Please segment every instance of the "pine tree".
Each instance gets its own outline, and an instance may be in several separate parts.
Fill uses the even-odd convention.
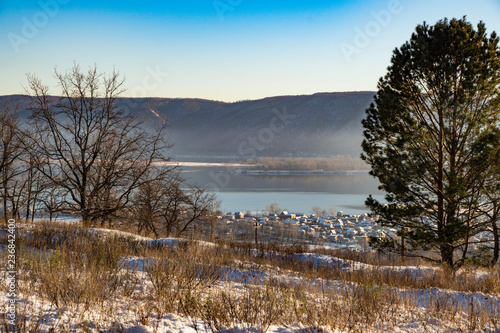
[[[479,231],[480,221],[484,221],[484,207],[488,205],[481,187],[487,177],[491,180],[493,150],[483,148],[499,145],[498,136],[494,135],[500,124],[499,100],[500,74],[500,52],[498,46],[498,37],[494,31],[488,38],[485,26],[481,21],[476,29],[464,19],[441,20],[431,27],[425,23],[417,26],[409,41],[394,51],[386,76],[380,79],[374,102],[366,111],[366,117],[363,121],[364,133],[362,158],[371,165],[371,174],[379,179],[382,190],[386,192],[387,204],[382,204],[370,196],[366,202],[375,214],[380,215],[382,223],[398,227],[405,240],[406,254],[424,257],[442,262],[455,269],[467,259],[470,238]],[[401,243],[388,239],[374,239],[372,244],[381,249],[400,251]]]

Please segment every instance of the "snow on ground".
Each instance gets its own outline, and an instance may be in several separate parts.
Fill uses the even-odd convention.
[[[52,222],[62,223],[73,224],[77,224],[81,222],[81,218],[76,216],[66,215],[63,215],[59,216],[53,217]],[[24,224],[31,225],[32,223],[36,223],[48,221],[51,219],[47,216],[42,216],[44,217],[35,217],[33,221],[34,222],[28,222]]]
[[[346,288],[351,288],[356,284],[343,281],[325,281],[319,278],[309,279],[299,273],[281,270],[277,267],[233,260],[230,265],[220,267],[220,280],[216,287],[222,290],[234,292],[242,291],[250,285],[262,285],[273,279],[291,285],[306,284],[310,286],[340,291]],[[139,324],[137,318],[138,304],[121,304],[119,310],[109,316],[98,313],[89,313],[86,319],[95,332],[102,331],[100,326],[104,323],[118,331],[134,333],[149,332],[195,333],[210,332],[201,320],[186,318],[173,314],[167,314],[155,323]],[[410,300],[414,306],[425,309],[438,303],[451,303],[463,311],[473,308],[500,312],[500,296],[474,292],[459,292],[437,288],[421,289],[408,289],[383,287],[394,291],[403,298]],[[293,260],[324,266],[345,271],[368,270],[390,270],[418,277],[434,273],[440,268],[432,267],[404,266],[376,266],[326,255],[311,253],[301,253],[289,255],[267,251],[263,252],[255,250],[254,255],[286,256]],[[40,331],[46,330],[53,325],[66,321],[70,322],[71,308],[60,314],[46,301],[42,301],[37,295],[29,295],[28,300],[34,304],[30,313],[46,314],[46,322],[42,324]],[[103,237],[113,235],[155,246],[176,246],[189,240],[175,238],[153,239],[121,231],[94,228],[89,231]],[[145,267],[161,259],[151,257],[147,258],[127,256],[121,259],[120,263],[122,269],[135,272],[143,284],[148,284]],[[301,325],[274,325],[269,328],[268,333],[317,332]],[[421,319],[402,321],[398,327],[389,329],[395,332],[418,332],[422,330]],[[235,326],[225,332],[260,332],[258,327]],[[427,322],[427,328],[431,331],[441,331],[440,322]],[[5,293],[0,296],[1,304],[6,304],[7,299]],[[201,246],[216,246],[212,243],[197,241]],[[321,332],[342,333],[326,329]],[[17,307],[23,307],[22,296]],[[378,328],[383,331],[383,327]]]
[[[127,256],[129,257],[124,257],[120,259],[119,263],[120,267],[124,269],[131,270],[139,272],[144,272],[147,265],[152,265],[156,263],[159,259],[150,257],[148,258],[142,258],[134,256]]]
[[[378,266],[340,258],[328,255],[313,253],[300,253],[288,255],[268,251],[264,251],[264,255],[281,256],[288,256],[292,260],[297,260],[306,263],[312,263],[315,267],[324,266],[333,269],[339,269],[345,271],[358,271],[356,270],[391,272],[393,273],[398,272],[402,276],[406,275],[417,278],[420,277],[431,276],[440,271],[441,267],[425,266]],[[471,274],[478,278],[483,278],[489,275],[489,272],[479,269],[474,269],[473,271],[469,271],[466,269],[459,269],[456,274]],[[253,251],[256,256],[263,253],[261,251],[255,250]]]
[[[445,301],[449,301],[465,310],[472,305],[482,308],[486,308],[492,310],[500,310],[500,296],[491,295],[479,292],[461,292],[439,289],[440,288],[418,289],[409,289],[393,288],[399,293],[407,298],[417,300],[417,304],[422,307],[426,307],[427,304],[440,300]],[[279,268],[267,265],[257,267],[251,262],[242,262],[237,260],[233,260],[233,266],[224,266],[220,268],[221,281],[224,283],[242,283],[248,285],[262,285],[271,279],[277,279],[290,285],[299,284],[304,284],[304,277],[299,274],[293,272],[280,270]],[[427,272],[433,272],[440,268],[430,267],[404,266],[386,266],[378,267],[362,263],[333,257],[325,255],[309,254],[295,254],[294,258],[300,260],[312,260],[316,263],[326,264],[330,265],[334,268],[347,269],[349,270],[392,269],[403,274],[412,274],[418,277]],[[144,272],[144,267],[149,264],[153,264],[160,259],[154,258],[126,257],[121,260],[122,268]],[[341,281],[330,281],[326,282],[321,279],[314,279],[306,284],[338,289],[346,286],[346,283]]]
[[[459,309],[463,311],[470,309],[472,307],[478,309],[500,312],[500,296],[492,295],[479,292],[458,292],[432,287],[434,288],[422,289],[417,289],[399,290],[399,293],[403,296],[413,300],[419,306],[425,308],[431,304],[436,304],[440,303],[443,304],[450,303],[455,305]]]
[[[137,322],[137,311],[128,305],[123,305],[113,313],[105,314],[97,313],[92,311],[86,314],[85,318],[79,318],[75,317],[75,308],[66,307],[60,312],[46,301],[42,301],[34,295],[30,295],[29,302],[23,301],[25,295],[20,295],[21,300],[17,302],[17,308],[25,310],[29,315],[30,322],[27,323],[26,327],[27,331],[31,328],[38,326],[35,332],[52,332],[53,327],[64,327],[68,329],[72,328],[76,332],[80,332],[78,323],[85,322],[89,329],[84,332],[113,332],[136,333],[148,333],[152,332],[165,333],[212,333],[213,331],[201,320],[183,317],[172,313],[164,315],[161,319],[155,321],[151,320],[146,320],[142,323]],[[294,324],[290,325],[271,325],[266,333],[343,333],[338,330],[332,330],[327,328],[319,331],[300,324]],[[238,324],[233,327],[220,331],[223,333],[258,333],[262,332],[261,327],[249,327],[246,325]],[[7,301],[5,295],[0,295],[0,300],[4,305]]]
[[[270,251],[265,251],[253,250],[255,256],[261,255],[272,256],[283,256],[288,257],[294,261],[301,261],[305,263],[312,262],[314,266],[324,266],[345,271],[370,270],[397,272],[402,276],[407,275],[418,278],[419,277],[431,276],[439,271],[440,267],[422,266],[377,266],[327,255],[312,253],[300,253],[288,255]],[[153,239],[136,235],[131,233],[121,231],[105,229],[90,229],[91,231],[102,235],[111,234],[121,237],[143,242],[151,246],[177,246],[185,242],[190,242],[188,239],[172,238]],[[225,281],[251,281],[254,283],[262,283],[270,277],[261,271],[255,270],[248,270],[244,271],[231,267],[225,267],[222,274]],[[135,269],[143,272],[145,262],[153,263],[157,259],[151,258],[147,258],[128,257],[122,259],[122,264],[130,269]],[[477,278],[485,277],[490,273],[476,269],[473,273]],[[196,243],[203,246],[215,247],[216,244],[204,241],[195,240]],[[456,274],[470,274],[470,272],[460,271]],[[479,299],[482,296],[477,295]]]
[[[432,274],[436,272],[440,269],[439,267],[421,266],[377,266],[340,258],[328,255],[312,253],[299,253],[288,255],[264,250],[264,255],[289,257],[290,260],[299,261],[306,263],[311,263],[316,267],[323,266],[335,269],[339,269],[345,271],[368,270],[390,271],[395,272],[400,272],[402,276],[405,274],[417,277]],[[253,251],[256,256],[262,254],[263,252],[258,250]]]
[[[197,244],[203,246],[207,246],[214,247],[217,245],[216,244],[209,242],[197,240],[193,240],[193,241],[187,239],[177,238],[162,238],[158,239],[153,239],[149,241],[148,242],[149,245],[154,246],[177,246],[180,244],[187,242],[193,242]]]
[[[204,246],[208,246],[212,247],[216,246],[216,244],[209,242],[197,240],[192,241],[187,239],[179,238],[166,238],[154,239],[147,237],[137,235],[132,233],[116,230],[107,229],[99,228],[90,228],[88,232],[94,233],[100,236],[106,237],[110,235],[115,236],[119,238],[131,240],[140,242],[147,245],[155,247],[168,246],[177,246],[184,243],[189,242],[193,242],[199,245]]]
[[[91,228],[87,230],[89,231],[89,232],[103,237],[114,236],[119,238],[133,240],[133,241],[146,242],[151,241],[151,238],[147,237],[145,237],[131,233],[123,231],[109,229],[97,228]]]
[[[113,331],[118,331],[134,333],[152,332],[179,333],[203,333],[212,331],[206,327],[203,321],[195,319],[182,317],[174,314],[166,314],[161,319],[143,324],[137,322],[137,310],[140,306],[136,304],[126,304],[122,303],[119,308],[109,315],[91,312],[87,314],[85,320],[91,328],[90,332],[101,332],[103,327],[111,327]],[[244,290],[250,284],[262,284],[272,278],[277,279],[290,285],[299,284],[317,285],[324,289],[334,289],[339,291],[354,284],[341,281],[323,281],[319,278],[309,282],[304,276],[279,269],[272,266],[265,266],[260,269],[252,269],[253,262],[233,262],[240,267],[226,266],[222,268],[223,276],[218,288],[233,293]],[[488,309],[492,311],[499,311],[500,297],[477,292],[471,293],[457,292],[435,288],[423,289],[410,289],[406,290],[395,288],[402,297],[416,302],[417,306],[422,308],[422,315],[425,315],[425,308],[437,302],[450,302],[465,310],[473,304],[478,309]],[[29,300],[35,303],[30,311],[34,318],[42,313],[46,316],[39,329],[46,332],[50,327],[64,323],[75,323],[74,311],[68,308],[60,314],[46,301],[41,301],[36,295],[30,295]],[[160,259],[154,258],[125,257],[121,262],[123,268],[136,271],[143,283],[148,284],[147,277],[144,271],[144,266]],[[323,332],[342,333],[341,331],[325,329],[320,331],[312,330],[302,325],[272,325],[267,332],[272,333],[296,333],[300,332],[315,333]],[[421,319],[417,319],[402,321],[398,327],[390,327],[390,331],[397,332],[421,332]],[[259,327],[248,327],[239,325],[222,332],[260,332]],[[431,321],[426,323],[428,331],[438,332],[443,331],[438,321]],[[7,300],[5,295],[0,295],[0,299],[3,305]],[[383,326],[372,331],[385,331]],[[22,307],[22,301],[17,306]]]

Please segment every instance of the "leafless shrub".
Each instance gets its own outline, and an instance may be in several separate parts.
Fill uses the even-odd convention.
[[[185,312],[186,307],[192,307],[187,304],[197,297],[201,290],[212,287],[220,278],[221,274],[220,269],[217,264],[207,257],[192,244],[188,244],[182,248],[176,250],[168,249],[164,249],[159,253],[159,257],[151,260],[147,262],[144,268],[152,285],[151,296],[148,300],[151,304],[150,308],[154,317],[159,321],[166,313],[173,312]]]
[[[120,274],[119,261],[123,254],[124,244],[112,238],[104,240],[88,237],[74,237],[73,233],[67,232],[62,240],[58,239],[61,244],[57,244],[55,248],[41,250],[36,253],[31,252],[19,258],[22,269],[27,272],[25,279],[29,278],[36,281],[35,289],[39,297],[48,300],[61,314],[70,309],[75,315],[75,321],[79,320],[94,307],[103,308],[108,301],[113,300],[117,292],[128,278],[127,274]],[[53,246],[53,241],[48,242]]]
[[[291,303],[284,301],[286,296],[286,289],[279,289],[272,281],[262,286],[255,286],[247,288],[242,294],[235,293],[223,290],[219,290],[208,293],[202,298],[186,297],[181,300],[182,308],[186,315],[193,317],[201,318],[204,322],[206,327],[214,332],[220,332],[230,327],[239,327],[248,330],[251,328],[260,330],[258,332],[266,332],[272,324],[278,323],[289,310],[288,305]]]
[[[28,299],[25,299],[17,303],[16,308],[16,317],[13,325],[10,324],[7,317],[7,312],[4,304],[0,308],[0,332],[19,332],[34,333],[39,332],[42,325],[48,322],[45,312],[47,309],[43,307],[36,307],[34,303]]]

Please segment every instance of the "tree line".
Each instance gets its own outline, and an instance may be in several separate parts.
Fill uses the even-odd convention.
[[[188,228],[211,220],[211,215],[217,208],[217,199],[202,187],[187,184],[180,175],[180,171],[168,163],[170,145],[166,137],[166,119],[162,119],[154,130],[146,128],[141,120],[116,105],[117,99],[122,92],[123,80],[117,72],[107,75],[99,73],[94,66],[85,72],[76,65],[64,73],[55,72],[55,77],[61,89],[61,96],[50,95],[48,87],[35,75],[28,75],[27,93],[30,97],[29,118],[25,121],[20,121],[16,107],[3,104],[0,115],[0,129],[2,136],[0,170],[0,181],[3,218],[13,217],[33,220],[37,213],[44,212],[52,219],[57,214],[68,214],[80,217],[84,227],[124,224],[135,227],[139,232],[156,236],[171,235],[178,236],[187,232]]]
[[[303,158],[295,157],[297,158],[290,157],[286,158],[274,157],[265,157],[254,159],[249,159],[245,162],[249,164],[255,169],[268,170],[310,171],[318,170],[327,171],[369,171],[369,165],[359,158],[354,158],[350,156],[341,155],[337,155],[327,158]]]

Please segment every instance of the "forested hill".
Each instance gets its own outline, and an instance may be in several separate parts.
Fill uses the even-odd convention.
[[[174,143],[173,152],[176,156],[223,156],[244,159],[260,156],[315,156],[344,155],[359,156],[362,129],[361,122],[365,110],[373,100],[374,92],[344,92],[340,93],[319,93],[311,95],[269,97],[268,98],[230,103],[198,99],[142,98],[120,98],[117,105],[127,109],[132,113],[145,120],[145,125],[154,126],[162,115],[168,117],[170,142]],[[8,101],[12,106],[19,105],[23,119],[27,116],[28,97],[19,95],[0,96],[0,106]]]

